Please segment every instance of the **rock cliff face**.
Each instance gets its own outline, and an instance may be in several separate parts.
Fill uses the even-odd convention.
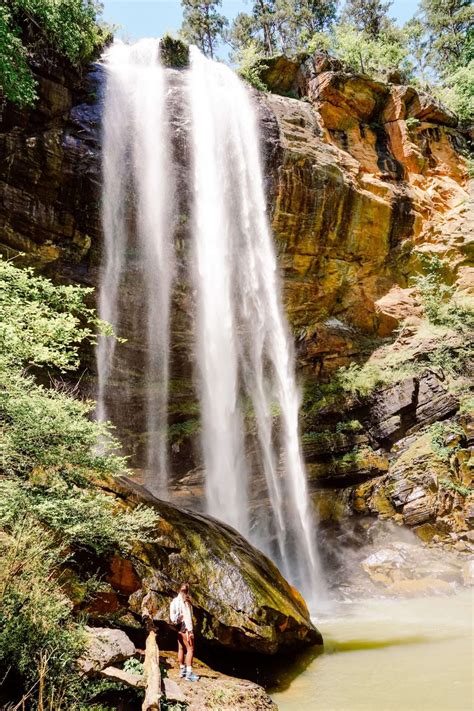
[[[269,86],[301,97],[297,100],[270,94],[263,100],[277,121],[278,128],[265,134],[274,143],[272,164],[275,172],[273,226],[279,246],[289,317],[300,339],[300,360],[324,376],[346,362],[361,348],[357,334],[389,335],[404,318],[418,309],[410,289],[410,278],[419,267],[419,254],[430,252],[447,257],[458,289],[468,290],[467,275],[471,273],[467,220],[469,206],[467,166],[461,153],[466,147],[464,136],[456,129],[456,118],[433,99],[406,86],[385,84],[345,71],[340,63],[319,54],[300,65],[277,59],[264,76]]]
[[[282,273],[285,302],[297,345],[297,354],[303,383],[327,381],[341,365],[366,360],[379,345],[395,340],[396,348],[418,353],[431,350],[430,341],[393,333],[405,318],[418,319],[423,312],[410,279],[418,271],[423,255],[432,254],[443,257],[447,281],[455,286],[458,299],[473,295],[472,254],[469,250],[469,183],[464,156],[466,140],[456,126],[456,118],[429,96],[397,83],[384,83],[346,71],[341,64],[320,54],[296,64],[281,57],[271,62],[263,77],[273,93],[255,94],[260,110],[269,204]],[[100,119],[103,72],[97,65],[85,79],[64,69],[39,77],[40,100],[36,110],[23,112],[6,107],[0,123],[0,242],[5,253],[26,252],[25,259],[59,279],[97,284],[101,252],[100,199]],[[303,412],[303,441],[311,484],[315,491],[332,487],[345,490],[377,477],[377,483],[355,493],[353,511],[380,511],[374,502],[395,479],[404,479],[402,464],[393,470],[394,445],[415,431],[456,413],[457,403],[436,376],[422,374],[405,379],[364,402],[339,401],[339,406]],[[199,507],[201,485],[198,431],[189,353],[192,340],[191,297],[179,280],[174,298],[170,439],[176,498]],[[140,325],[137,321],[129,336],[111,411],[134,465],[139,469],[147,433],[141,416],[143,383],[130,365],[140,352]],[[178,154],[182,155],[180,222],[177,238],[179,270],[185,265],[187,237],[186,126],[176,119],[172,127]],[[409,521],[408,501],[395,500],[389,503],[408,525],[436,521],[436,517]],[[132,263],[123,294],[137,305],[136,272]],[[180,103],[180,72],[169,70],[172,85],[171,110]],[[359,421],[360,429],[337,429],[338,421]],[[87,393],[94,393],[94,375],[83,379]],[[123,402],[123,383],[127,382],[130,402]],[[85,354],[84,362],[93,368],[91,354]]]

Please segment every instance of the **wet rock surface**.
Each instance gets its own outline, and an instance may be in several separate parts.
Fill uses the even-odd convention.
[[[432,430],[423,431],[405,438],[398,443],[388,473],[382,477],[376,478],[354,489],[352,496],[352,508],[359,513],[371,513],[393,518],[411,528],[424,541],[445,544],[466,552],[474,552],[470,534],[474,521],[472,517],[474,494],[470,464],[472,454],[469,442],[469,432],[472,426],[469,416],[465,416],[445,423],[446,433],[444,437],[445,449],[441,449]]]
[[[363,516],[358,519],[346,518],[323,528],[322,534],[325,545],[326,564],[330,594],[333,598],[350,600],[374,597],[414,597],[426,595],[441,595],[452,594],[472,584],[469,574],[470,555],[466,552],[421,542],[413,532],[390,521]]]

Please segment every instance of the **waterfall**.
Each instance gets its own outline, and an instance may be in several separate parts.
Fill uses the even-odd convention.
[[[166,106],[166,85],[165,72],[159,61],[159,41],[145,38],[132,46],[115,42],[104,57],[107,79],[103,121],[103,181],[102,214],[105,253],[99,293],[99,315],[121,335],[122,305],[129,289],[143,290],[144,314],[139,307],[132,316],[132,330],[140,324],[139,338],[143,341],[143,365],[147,390],[146,405],[147,432],[151,433],[147,445],[147,469],[154,474],[153,489],[163,497],[167,491],[167,413],[169,369],[169,320],[171,288],[174,270],[172,246],[173,224],[173,174],[170,154]],[[115,339],[102,336],[97,347],[98,380],[97,416],[101,421],[110,417],[107,405],[109,385],[118,366]],[[126,401],[127,387],[125,383],[120,396]]]
[[[299,395],[295,380],[293,346],[284,314],[276,257],[266,208],[256,106],[246,85],[225,65],[206,59],[194,46],[190,51],[191,66],[187,73],[187,105],[168,106],[166,72],[159,64],[158,41],[145,39],[132,46],[114,44],[104,57],[107,79],[103,123],[103,202],[104,256],[99,299],[99,315],[131,342],[123,345],[103,336],[96,347],[99,379],[97,415],[101,420],[123,415],[127,401],[137,409],[127,379],[142,368],[141,388],[146,394],[147,469],[152,477],[145,484],[162,497],[167,497],[167,423],[170,337],[170,304],[174,278],[174,212],[191,213],[187,272],[181,262],[183,280],[188,272],[195,299],[195,374],[199,394],[207,512],[232,525],[273,558],[287,576],[311,598],[321,587],[314,528],[298,432]],[[170,114],[186,130],[190,148],[190,165],[184,150],[172,160]],[[177,166],[189,177],[190,201],[186,190],[178,196],[175,189]],[[259,498],[266,515],[253,516],[248,508]]]
[[[194,279],[197,295],[197,352],[202,410],[202,433],[208,512],[236,526],[274,557],[289,577],[309,592],[313,592],[320,579],[314,529],[298,432],[299,396],[295,381],[293,351],[281,300],[273,238],[267,217],[256,110],[246,87],[233,71],[223,64],[208,60],[192,46],[189,86],[191,108],[194,188]],[[261,521],[249,532],[248,507],[249,478],[243,430],[243,405],[246,396],[250,398],[257,431],[260,453],[259,464],[264,474],[274,521]],[[275,408],[279,415],[279,432],[275,432]]]

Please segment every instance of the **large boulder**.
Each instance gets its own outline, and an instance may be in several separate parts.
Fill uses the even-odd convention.
[[[118,629],[93,627],[86,627],[86,647],[84,653],[78,660],[78,666],[85,674],[92,674],[98,672],[112,664],[123,661],[134,655],[136,651],[135,646],[124,631]]]
[[[147,608],[151,605],[154,621],[169,627],[169,603],[178,591],[181,582],[188,581],[191,586],[197,636],[213,646],[221,646],[237,651],[273,654],[287,649],[322,643],[322,637],[311,622],[305,602],[297,590],[289,585],[272,562],[233,529],[212,518],[184,510],[155,498],[145,488],[124,479],[121,486],[126,487],[135,502],[144,502],[153,507],[159,515],[156,541],[150,544],[137,546],[134,552],[136,570],[141,581],[141,587],[130,595],[128,602],[129,609],[137,615],[141,614],[143,600],[148,593]],[[112,572],[108,579],[114,586],[115,579]]]

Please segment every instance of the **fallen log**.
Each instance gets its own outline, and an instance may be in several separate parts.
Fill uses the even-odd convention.
[[[142,707],[142,711],[159,711],[160,707],[160,701],[162,696],[161,689],[161,676],[159,664],[159,651],[156,639],[156,632],[150,628],[146,642],[144,666],[144,678],[146,686],[145,697]]]

